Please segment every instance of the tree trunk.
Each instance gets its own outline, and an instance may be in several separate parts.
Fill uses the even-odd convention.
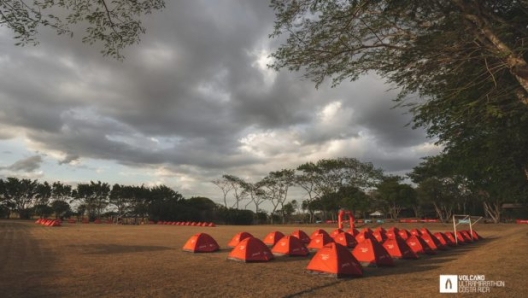
[[[500,222],[501,209],[502,205],[498,202],[483,202],[485,212],[488,216],[492,218],[493,222],[496,224]]]
[[[523,90],[516,93],[518,98],[523,104],[528,105],[528,64],[523,57],[514,53],[507,44],[506,45],[491,28],[490,21],[482,14],[477,14],[479,9],[470,3],[462,0],[453,0],[454,3],[463,11],[465,19],[471,23],[474,26],[475,32],[481,42],[483,42],[483,46],[487,48],[504,62],[505,66],[509,68],[510,72],[515,78]]]
[[[437,202],[433,202],[433,205],[438,216],[441,221],[441,222],[445,223],[445,220],[444,215],[442,209],[435,203]]]
[[[413,211],[416,218],[420,218],[421,214],[421,210],[420,206],[415,205],[413,206],[412,207]]]
[[[402,208],[401,207],[397,205],[393,205],[391,209],[390,207],[390,215],[392,220],[396,220],[398,218],[399,214],[400,213]]]

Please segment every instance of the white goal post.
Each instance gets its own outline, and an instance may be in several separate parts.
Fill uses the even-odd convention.
[[[473,225],[480,221],[483,217],[467,215],[455,215],[457,214],[453,215],[453,223],[454,237],[457,245],[458,245],[457,228],[458,225],[463,224],[467,224],[469,225],[470,235],[472,240],[474,241],[473,229]],[[458,223],[457,221],[458,218]]]

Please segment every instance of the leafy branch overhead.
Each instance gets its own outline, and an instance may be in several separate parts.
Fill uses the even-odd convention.
[[[512,167],[523,179],[528,180],[528,155],[525,150],[518,150],[527,141],[528,109],[528,0],[482,0],[478,1],[444,0],[415,1],[409,0],[357,0],[349,1],[327,0],[271,0],[271,6],[275,13],[275,27],[270,37],[286,37],[284,43],[271,55],[274,60],[270,66],[276,70],[283,69],[303,72],[304,76],[318,85],[330,78],[335,85],[347,80],[356,80],[363,74],[375,72],[401,91],[396,100],[399,106],[409,108],[413,115],[413,126],[423,128],[444,147],[444,153],[467,151],[485,144],[492,148],[501,134],[514,136],[509,142],[499,142],[508,146],[505,150],[493,151],[503,153],[498,160],[511,162]],[[485,172],[490,164],[486,157],[480,156],[475,171]]]
[[[24,46],[29,44],[38,45],[38,28],[47,27],[54,29],[60,35],[66,35],[73,36],[79,28],[83,28],[82,41],[89,44],[102,44],[101,54],[108,56],[119,59],[123,59],[122,50],[126,47],[139,42],[141,36],[146,30],[141,21],[142,16],[164,8],[166,3],[162,0],[139,0],[135,1],[117,0],[110,1],[106,0],[37,0],[33,1],[17,0],[1,0],[0,5],[0,25],[5,26],[14,32],[17,46]]]
[[[515,0],[501,1],[488,0],[478,1],[446,0],[416,1],[366,1],[272,0],[271,4],[276,16],[275,26],[271,37],[287,36],[286,42],[271,56],[276,59],[271,66],[276,69],[303,70],[305,76],[318,84],[331,77],[335,85],[346,79],[354,80],[370,71],[377,72],[402,89],[402,95],[418,93],[425,96],[437,96],[441,88],[447,90],[444,96],[454,98],[468,88],[484,88],[484,94],[515,95],[523,104],[528,104],[528,64],[525,57],[528,13],[528,2]],[[466,79],[461,74],[471,74],[471,78]],[[510,80],[510,86],[499,83]],[[459,78],[459,84],[449,80]]]

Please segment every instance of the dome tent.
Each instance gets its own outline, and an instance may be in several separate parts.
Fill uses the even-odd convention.
[[[199,233],[194,235],[187,241],[183,247],[183,250],[186,251],[195,253],[198,252],[211,252],[218,251],[220,248],[218,244],[214,238],[209,235],[205,233]]]
[[[308,273],[325,274],[338,277],[355,276],[363,276],[363,268],[354,256],[350,252],[347,248],[337,243],[329,243],[320,249],[314,256],[306,267]]]
[[[228,260],[232,260],[246,262],[266,262],[272,260],[274,257],[269,248],[266,244],[259,239],[252,237],[248,237],[238,243],[233,249],[228,256]]]

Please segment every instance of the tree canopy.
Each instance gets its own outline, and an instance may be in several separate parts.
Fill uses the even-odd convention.
[[[505,1],[489,0],[476,1],[448,0],[415,1],[383,0],[372,1],[362,0],[346,1],[292,0],[271,0],[271,7],[275,10],[276,20],[272,38],[287,34],[287,41],[271,56],[276,59],[272,66],[277,69],[305,70],[305,76],[319,83],[331,76],[335,84],[347,79],[354,80],[368,71],[375,71],[400,87],[403,95],[419,92],[420,95],[437,96],[440,89],[445,90],[443,96],[455,98],[459,92],[463,92],[469,88],[485,88],[487,93],[508,97],[513,94],[524,104],[528,104],[528,66],[526,62],[524,41],[527,35],[528,6],[527,1],[509,0]],[[467,75],[469,68],[474,73],[470,80],[459,74]],[[461,84],[455,83],[454,78],[458,78]],[[487,84],[492,80],[497,84]]]
[[[335,86],[345,80],[354,80],[369,72],[375,72],[401,91],[396,99],[398,105],[409,108],[413,115],[414,127],[425,127],[430,137],[435,137],[444,148],[442,160],[449,161],[450,176],[435,177],[439,179],[463,177],[495,201],[495,208],[500,209],[500,202],[517,200],[527,187],[528,173],[528,154],[525,149],[528,142],[528,56],[526,52],[528,33],[528,0],[484,0],[480,1],[446,0],[417,1],[381,0],[328,1],[311,0],[271,0],[276,17],[275,27],[271,37],[286,37],[285,41],[272,55],[274,61],[270,66],[278,70],[283,68],[299,71],[318,85],[330,78]],[[427,185],[434,186],[433,176],[422,176]],[[433,197],[422,189],[422,198]]]
[[[38,44],[38,30],[42,27],[48,27],[53,29],[60,35],[74,35],[74,28],[85,28],[81,38],[84,43],[93,44],[102,43],[103,47],[101,51],[103,55],[118,58],[123,58],[121,50],[130,45],[139,42],[141,36],[146,30],[141,21],[142,16],[164,8],[166,2],[162,0],[138,0],[134,1],[116,0],[109,1],[105,0],[33,0],[29,1],[23,0],[6,0],[0,2],[0,26],[5,26],[15,33],[16,45]]]

